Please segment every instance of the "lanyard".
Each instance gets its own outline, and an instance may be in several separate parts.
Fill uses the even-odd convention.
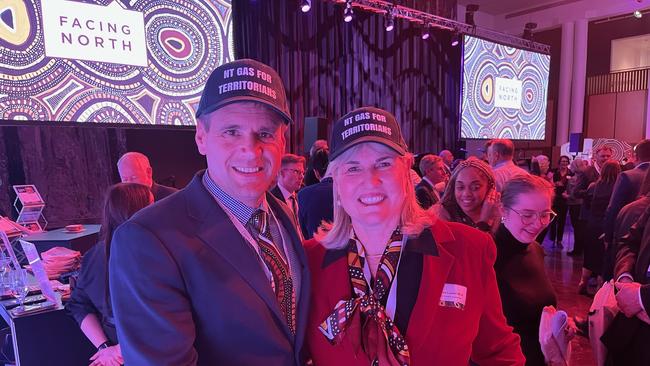
[[[233,224],[254,251],[257,257],[258,261],[270,283],[273,283],[273,277],[271,272],[264,262],[261,256],[259,246],[257,242],[246,228],[242,224],[231,212],[228,208],[223,205],[217,198],[215,200],[227,215]],[[283,231],[275,215],[272,211],[268,204],[265,205],[268,209],[270,218],[274,220],[282,241],[282,248],[284,252],[287,264],[292,272],[291,263],[288,255],[286,241],[284,237]]]

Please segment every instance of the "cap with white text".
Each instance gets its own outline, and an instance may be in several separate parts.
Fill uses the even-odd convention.
[[[219,66],[211,74],[204,88],[196,113],[196,119],[232,103],[246,101],[257,102],[269,107],[280,115],[287,124],[292,122],[289,110],[284,86],[282,80],[274,69],[260,62],[250,59],[239,59]]]
[[[402,136],[400,127],[395,118],[392,114],[379,108],[369,107],[364,107],[353,110],[342,117],[334,124],[330,141],[330,162],[350,148],[358,144],[365,142],[374,142],[382,144],[394,150],[401,155],[405,155],[408,150],[407,146]]]

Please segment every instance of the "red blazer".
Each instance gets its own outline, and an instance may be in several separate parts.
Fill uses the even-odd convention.
[[[496,246],[488,234],[461,224],[444,222],[437,220],[430,230],[426,230],[417,238],[409,239],[403,251],[398,274],[396,315],[393,319],[402,332],[406,331],[406,339],[410,352],[412,366],[426,365],[467,366],[470,358],[480,365],[524,365],[525,359],[520,348],[520,339],[507,324],[503,313],[493,265],[496,257]],[[312,277],[311,305],[306,334],[306,345],[316,366],[329,365],[369,365],[370,361],[361,349],[360,316],[355,315],[340,344],[332,345],[318,329],[318,325],[330,314],[339,300],[349,299],[352,293],[348,270],[346,250],[327,250],[315,240],[309,240],[305,245]],[[439,302],[445,283],[465,286],[468,290],[464,309],[441,306]]]

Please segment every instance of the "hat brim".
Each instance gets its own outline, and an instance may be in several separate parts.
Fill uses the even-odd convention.
[[[221,102],[211,106],[196,114],[197,119],[201,116],[206,115],[226,106],[227,105],[239,102],[254,102],[262,104],[268,107],[275,112],[279,114],[282,118],[285,124],[290,124],[293,122],[292,118],[288,114],[281,110],[271,103],[266,100],[252,96],[235,96],[222,100]]]
[[[362,143],[373,142],[381,144],[390,148],[398,153],[399,155],[404,156],[408,151],[402,146],[384,138],[375,136],[364,136],[357,139],[350,143],[346,146],[338,151],[330,152],[330,161],[334,160],[346,151],[353,147]]]

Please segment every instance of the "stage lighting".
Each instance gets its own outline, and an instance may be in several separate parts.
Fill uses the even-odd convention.
[[[460,37],[458,33],[453,33],[452,35],[451,42],[451,46],[454,47],[458,45],[460,41]]]
[[[479,5],[477,4],[468,4],[466,7],[465,19],[465,23],[472,26],[475,26],[474,13],[479,10]]]
[[[301,11],[304,13],[306,13],[310,11],[311,7],[311,0],[302,0],[301,3]]]
[[[423,40],[427,40],[430,36],[430,28],[428,25],[424,25],[422,29],[421,37]]]
[[[537,23],[529,22],[530,23],[526,23],[525,26],[523,34],[523,38],[528,40],[532,41],[534,37],[533,30],[537,28]]]
[[[385,30],[388,32],[392,31],[394,28],[394,17],[391,9],[386,15],[385,22]]]
[[[634,10],[633,16],[638,19],[642,18],[643,15],[641,11],[640,10],[636,10],[635,12]]]
[[[353,17],[352,0],[347,0],[346,3],[346,7],[344,11],[344,20],[345,22],[349,22],[351,21]]]

